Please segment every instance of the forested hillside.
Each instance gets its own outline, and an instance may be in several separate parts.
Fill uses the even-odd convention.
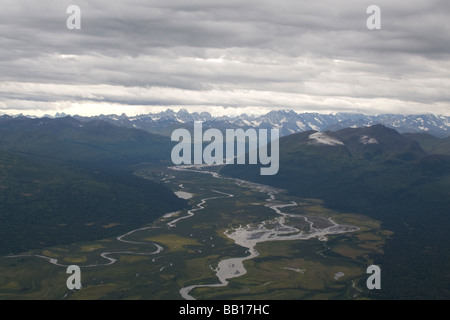
[[[159,164],[170,157],[170,140],[138,130],[117,127],[100,121],[82,124],[73,118],[53,119],[32,119],[24,118],[0,122],[0,244],[0,254],[16,253],[35,248],[58,244],[109,237],[153,221],[164,213],[180,209],[186,206],[186,202],[180,199],[164,186],[135,176],[128,166],[136,163],[145,162]]]
[[[221,171],[224,174],[267,184],[286,189],[297,196],[323,199],[327,205],[335,209],[366,214],[382,221],[385,228],[395,231],[393,238],[387,242],[384,255],[376,257],[375,261],[382,265],[384,290],[376,293],[384,298],[434,298],[438,299],[450,297],[450,275],[447,267],[450,256],[450,249],[448,245],[448,232],[450,225],[450,157],[444,154],[430,154],[421,147],[418,142],[404,137],[395,131],[379,125],[373,127],[340,130],[336,132],[317,133],[312,131],[291,135],[280,139],[280,170],[276,176],[260,176],[258,166],[238,165],[228,165]]]

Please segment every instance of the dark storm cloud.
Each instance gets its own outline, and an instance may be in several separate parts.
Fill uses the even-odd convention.
[[[276,105],[299,110],[307,109],[337,111],[350,109],[365,112],[425,112],[448,113],[450,96],[447,89],[450,85],[450,24],[450,3],[444,0],[396,1],[376,1],[382,12],[382,30],[371,31],[366,28],[366,9],[373,1],[349,0],[343,2],[286,0],[276,1],[104,1],[0,0],[0,102],[0,110],[12,112],[24,109],[39,112],[47,100],[46,110],[68,108],[72,103],[99,102],[123,105],[162,105],[252,107],[259,106],[267,110]],[[76,3],[81,9],[82,30],[66,29],[67,7]]]

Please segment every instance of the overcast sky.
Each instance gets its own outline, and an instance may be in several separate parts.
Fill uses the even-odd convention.
[[[0,0],[0,114],[54,114],[58,112],[85,115],[124,113],[130,115],[184,108],[190,111],[208,111],[213,114],[259,114],[278,109],[289,109],[299,112],[322,112],[403,113],[407,114],[428,113],[450,115],[450,1],[446,0],[231,0],[155,0],[108,1],[104,0]],[[373,3],[381,8],[381,30],[369,30],[365,23],[370,16],[365,9]],[[81,30],[69,30],[65,24],[68,18],[67,7],[73,4],[81,8]]]

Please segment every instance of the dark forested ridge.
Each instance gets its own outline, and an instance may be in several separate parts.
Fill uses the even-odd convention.
[[[401,135],[394,130],[380,125],[370,127],[341,130],[320,134],[321,140],[313,139],[315,130],[291,135],[280,139],[280,170],[276,176],[260,176],[258,166],[238,165],[230,165],[221,170],[223,174],[268,184],[289,190],[293,194],[304,197],[321,198],[332,208],[366,214],[382,221],[385,228],[392,230],[396,234],[386,243],[385,254],[375,257],[375,262],[382,266],[383,289],[374,293],[374,297],[394,299],[450,299],[450,274],[449,270],[450,250],[448,232],[450,228],[450,157],[445,154],[445,139],[440,139],[433,149],[428,145],[425,149],[430,150],[441,150],[440,154],[429,153],[421,147],[424,141]]]
[[[180,209],[186,206],[186,202],[180,199],[164,186],[135,176],[127,167],[135,163],[146,162],[157,164],[170,158],[170,143],[169,139],[138,130],[117,127],[101,121],[83,123],[68,117],[59,119],[31,119],[25,118],[1,119],[0,128],[0,254],[15,253],[30,249],[52,245],[108,237],[152,221],[164,213]]]
[[[450,137],[442,138],[436,137],[432,135],[424,133],[406,133],[402,135],[409,139],[417,141],[423,149],[429,153],[434,154],[443,154],[450,155]]]
[[[0,146],[1,150],[30,157],[34,159],[39,158],[57,160],[65,162],[85,165],[118,166],[123,166],[140,162],[157,162],[170,159],[171,142],[169,138],[135,129],[119,127],[100,120],[95,120],[88,122],[81,122],[70,117],[53,119],[47,118],[32,119],[24,117],[14,118],[0,118]]]

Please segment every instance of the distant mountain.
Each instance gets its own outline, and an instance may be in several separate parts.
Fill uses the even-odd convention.
[[[450,155],[450,137],[444,138],[440,138],[424,133],[406,133],[402,135],[409,139],[416,141],[420,144],[423,149],[429,153],[438,154],[445,154]]]
[[[375,124],[382,124],[387,127],[392,128],[401,133],[427,133],[439,137],[446,137],[450,135],[450,117],[431,115],[433,114],[413,115],[383,114],[374,116],[369,116],[359,115],[359,116],[348,114],[350,117],[335,124],[326,129],[334,131],[344,128],[351,127],[358,127],[369,126]]]
[[[79,163],[106,166],[124,165],[142,162],[155,162],[170,160],[170,155],[172,143],[169,138],[149,133],[143,130],[116,126],[108,122],[100,120],[93,120],[82,122],[71,117],[57,118],[53,119],[47,118],[40,118],[32,119],[24,117],[13,118],[9,117],[0,117],[0,148],[3,150],[28,156],[44,158],[72,163]]]
[[[385,161],[392,159],[412,160],[420,158],[427,154],[416,141],[410,140],[399,134],[396,130],[388,128],[379,124],[368,127],[358,128],[348,128],[337,131],[331,134],[340,139],[349,150],[354,157],[373,160],[379,158]]]
[[[118,127],[104,121],[96,120],[84,122],[68,117],[53,119],[46,118],[34,119],[23,117],[0,117],[0,255],[21,252],[31,249],[60,244],[110,237],[151,222],[165,213],[186,207],[186,201],[179,198],[168,188],[160,184],[137,177],[127,167],[142,162],[152,163],[158,165],[165,161],[170,161],[171,141],[166,137],[157,136],[141,130]]]
[[[313,113],[297,113],[293,111],[272,111],[262,116],[251,116],[244,114],[234,117],[225,116],[213,117],[208,112],[196,113],[190,113],[183,109],[176,112],[169,109],[163,112],[129,117],[124,114],[120,115],[103,115],[92,117],[74,117],[82,121],[87,121],[95,119],[101,120],[125,127],[142,129],[151,132],[169,136],[174,129],[182,127],[191,128],[193,121],[203,121],[205,128],[213,127],[218,129],[253,128],[259,129],[278,128],[281,136],[312,130],[321,131],[335,131],[345,128],[354,127],[364,127],[376,124],[382,124],[401,133],[427,133],[439,137],[450,137],[450,117],[438,116],[430,114],[418,115],[401,115],[391,114],[369,115],[350,113],[325,114]]]
[[[173,130],[177,128],[184,127],[188,128],[191,127],[194,121],[202,121],[206,122],[214,120],[213,118],[208,112],[198,113],[190,113],[183,109],[179,110],[177,113],[169,109],[166,111],[154,114],[141,115],[129,117],[124,114],[119,116],[115,115],[104,115],[89,117],[74,116],[75,119],[82,121],[102,120],[118,126],[145,130],[151,133],[160,134],[166,136],[170,136]]]
[[[418,175],[414,173],[410,174],[409,170],[415,170],[423,159],[429,156],[420,146],[418,142],[406,138],[394,130],[381,125],[376,125],[371,127],[343,129],[335,132],[320,132],[311,130],[287,136],[280,139],[280,169],[278,174],[272,177],[259,175],[258,169],[253,166],[239,165],[228,165],[221,172],[251,180],[255,180],[285,188],[295,193],[308,197],[326,198],[336,206],[348,207],[350,202],[356,201],[369,195],[378,196],[382,193],[394,192],[401,183],[412,183]],[[376,176],[380,183],[386,184],[381,187],[372,179]],[[351,191],[352,197],[343,197],[343,194]]]
[[[262,183],[285,189],[291,193],[301,197],[323,199],[328,206],[346,212],[355,212],[368,215],[382,222],[385,228],[394,231],[394,237],[387,242],[384,255],[374,257],[375,263],[381,265],[383,276],[383,290],[374,293],[375,296],[392,299],[425,299],[450,299],[450,279],[446,265],[450,256],[450,249],[448,245],[448,232],[450,225],[450,156],[443,154],[432,154],[423,149],[431,150],[433,144],[428,141],[442,141],[438,145],[444,145],[448,140],[430,136],[422,137],[421,143],[427,141],[429,147],[422,148],[414,135],[402,135],[396,131],[381,125],[375,125],[370,127],[341,129],[335,132],[329,131],[324,132],[310,131],[289,135],[280,139],[279,174],[271,176],[260,176],[259,166],[243,165],[227,165],[221,170],[222,174]]]

